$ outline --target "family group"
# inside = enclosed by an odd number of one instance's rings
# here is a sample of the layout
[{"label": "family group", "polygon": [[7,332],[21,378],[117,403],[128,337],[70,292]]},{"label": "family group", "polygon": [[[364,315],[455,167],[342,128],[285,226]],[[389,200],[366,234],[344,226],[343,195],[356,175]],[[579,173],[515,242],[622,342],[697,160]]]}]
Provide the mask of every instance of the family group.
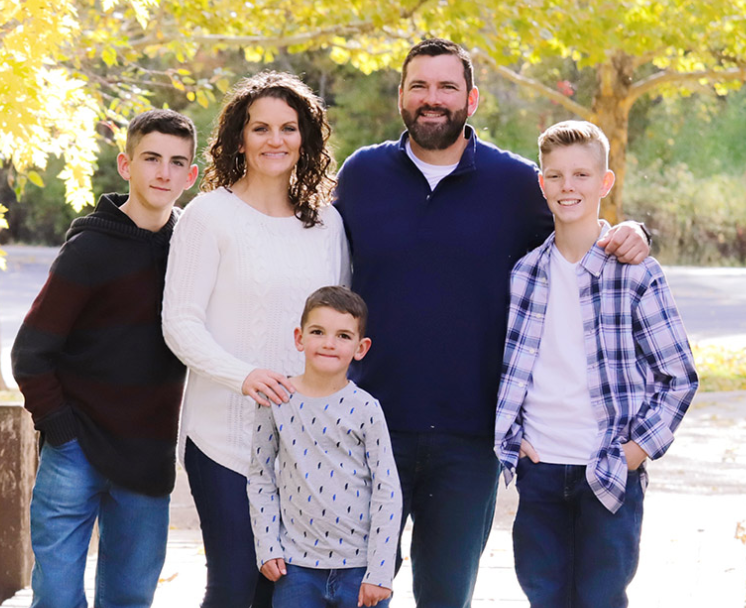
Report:
[{"label": "family group", "polygon": [[129,184],[128,194],[103,194],[92,214],[76,220],[21,328],[12,351],[13,371],[40,436],[40,461],[31,506],[33,608],[85,608],[83,577],[94,521],[100,526],[94,605],[103,608],[150,607],[165,558],[176,459],[184,465],[199,517],[207,562],[207,586],[201,608],[345,608],[388,605],[401,559],[401,528],[411,517],[413,590],[418,608],[469,608],[480,562],[493,522],[500,474],[516,479],[520,498],[513,533],[517,577],[533,608],[623,608],[638,562],[647,461],[665,454],[697,388],[697,376],[684,328],[644,226],[631,221],[612,227],[598,217],[600,202],[614,186],[606,135],[589,122],[565,121],[549,127],[539,137],[539,165],[480,139],[468,122],[480,103],[469,53],[451,41],[429,38],[412,47],[403,64],[397,105],[406,128],[400,139],[359,149],[335,172],[324,103],[296,76],[267,70],[237,82],[221,108],[207,150],[200,192],[182,211],[173,203],[198,180],[195,127],[189,118],[170,110],[150,110],[131,119],[117,171]]}]

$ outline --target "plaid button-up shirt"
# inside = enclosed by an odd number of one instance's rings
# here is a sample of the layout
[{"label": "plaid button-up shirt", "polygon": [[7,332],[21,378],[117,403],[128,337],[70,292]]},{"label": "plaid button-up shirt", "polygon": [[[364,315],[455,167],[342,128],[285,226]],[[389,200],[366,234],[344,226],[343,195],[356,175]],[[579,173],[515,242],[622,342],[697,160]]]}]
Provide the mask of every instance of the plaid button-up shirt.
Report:
[{"label": "plaid button-up shirt", "polygon": [[[622,264],[595,244],[578,264],[577,275],[583,325],[589,391],[598,426],[597,446],[586,469],[587,480],[599,500],[612,512],[616,512],[624,502],[627,470],[622,444],[632,439],[653,459],[663,456],[673,440],[673,436],[696,391],[698,379],[686,334],[660,265],[652,257],[637,265]],[[495,451],[504,467],[506,483],[513,478],[523,434],[521,411],[537,357],[544,324],[550,286],[549,267],[554,238],[553,233],[542,245],[518,261],[511,274],[511,294],[504,360],[496,414]],[[647,478],[643,469],[642,478],[645,486]]]}]

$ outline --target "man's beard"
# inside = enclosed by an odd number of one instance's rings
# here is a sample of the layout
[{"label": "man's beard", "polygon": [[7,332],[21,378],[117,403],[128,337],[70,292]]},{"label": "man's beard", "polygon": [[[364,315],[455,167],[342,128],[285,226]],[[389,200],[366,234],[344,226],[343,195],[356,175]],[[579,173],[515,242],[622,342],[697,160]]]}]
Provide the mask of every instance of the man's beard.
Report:
[{"label": "man's beard", "polygon": [[[463,132],[464,126],[468,117],[468,106],[454,112],[441,107],[422,106],[416,110],[414,114],[404,109],[401,110],[402,119],[409,132],[411,138],[422,148],[428,150],[442,150],[446,149],[456,142]],[[417,121],[418,116],[425,111],[443,112],[446,118],[445,122],[438,124],[424,124]]]}]

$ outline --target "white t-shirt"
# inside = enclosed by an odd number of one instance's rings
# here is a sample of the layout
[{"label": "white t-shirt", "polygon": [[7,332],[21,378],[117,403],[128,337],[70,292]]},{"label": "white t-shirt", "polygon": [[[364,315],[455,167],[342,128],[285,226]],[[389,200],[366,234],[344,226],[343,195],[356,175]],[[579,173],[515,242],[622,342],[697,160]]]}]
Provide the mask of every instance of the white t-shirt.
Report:
[{"label": "white t-shirt", "polygon": [[587,365],[577,274],[578,263],[569,263],[553,245],[550,259],[549,294],[544,328],[535,365],[523,408],[524,437],[536,450],[542,463],[587,465],[598,441],[599,428],[593,408],[587,378]]},{"label": "white t-shirt", "polygon": [[405,145],[408,155],[423,174],[430,185],[431,191],[435,189],[439,182],[445,177],[454,171],[458,165],[458,163],[450,165],[435,165],[424,162],[416,156],[412,150],[410,141],[408,139]]}]

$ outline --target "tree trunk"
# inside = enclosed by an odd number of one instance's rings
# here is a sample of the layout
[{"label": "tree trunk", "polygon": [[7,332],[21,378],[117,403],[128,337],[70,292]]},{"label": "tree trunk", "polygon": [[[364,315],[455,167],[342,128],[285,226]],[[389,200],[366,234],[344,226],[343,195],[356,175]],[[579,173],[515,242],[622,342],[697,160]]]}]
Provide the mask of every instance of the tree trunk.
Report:
[{"label": "tree trunk", "polygon": [[616,175],[615,185],[610,194],[602,201],[601,216],[613,225],[625,219],[622,209],[622,198],[626,167],[626,151],[628,139],[628,123],[631,104],[630,88],[633,82],[633,63],[631,57],[621,52],[617,52],[608,63],[601,65],[598,71],[598,90],[593,101],[594,122],[601,128],[609,139],[610,146],[609,167]]}]

